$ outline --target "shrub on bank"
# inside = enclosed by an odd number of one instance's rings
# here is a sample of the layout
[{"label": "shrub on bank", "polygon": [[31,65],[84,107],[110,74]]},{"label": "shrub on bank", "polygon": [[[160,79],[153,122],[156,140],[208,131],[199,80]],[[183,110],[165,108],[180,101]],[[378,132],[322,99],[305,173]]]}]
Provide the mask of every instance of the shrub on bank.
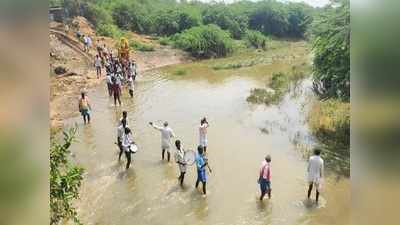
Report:
[{"label": "shrub on bank", "polygon": [[116,25],[112,24],[101,24],[97,26],[97,30],[96,30],[98,35],[103,36],[114,38],[117,38],[122,36],[122,32]]},{"label": "shrub on bank", "polygon": [[329,144],[340,145],[344,147],[349,148],[350,142],[350,103],[341,101],[336,99],[330,99],[322,102],[319,101],[314,104],[312,109],[310,113],[309,120],[310,127],[315,136],[324,144]]},{"label": "shrub on bank", "polygon": [[138,42],[134,40],[130,40],[129,42],[130,47],[134,49],[134,50],[143,51],[153,51],[155,50],[153,45],[149,44],[145,44]]},{"label": "shrub on bank", "polygon": [[257,49],[261,48],[265,50],[267,47],[267,45],[270,40],[260,32],[259,31],[247,30],[245,35],[244,38],[247,44],[247,46],[257,48]]},{"label": "shrub on bank", "polygon": [[223,30],[215,25],[211,24],[209,25],[205,25],[192,28],[185,31],[172,37],[175,47],[182,49],[189,52],[194,56],[200,58],[223,57],[233,52],[233,41],[229,33]]}]

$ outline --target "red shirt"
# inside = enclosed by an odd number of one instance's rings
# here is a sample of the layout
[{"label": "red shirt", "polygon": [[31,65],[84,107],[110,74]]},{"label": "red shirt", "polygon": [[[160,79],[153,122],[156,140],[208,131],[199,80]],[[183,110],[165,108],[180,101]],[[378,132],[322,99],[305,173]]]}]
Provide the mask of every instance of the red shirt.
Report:
[{"label": "red shirt", "polygon": [[271,174],[270,163],[269,163],[264,160],[263,160],[261,165],[260,172],[260,177],[261,177],[269,181],[271,180]]}]

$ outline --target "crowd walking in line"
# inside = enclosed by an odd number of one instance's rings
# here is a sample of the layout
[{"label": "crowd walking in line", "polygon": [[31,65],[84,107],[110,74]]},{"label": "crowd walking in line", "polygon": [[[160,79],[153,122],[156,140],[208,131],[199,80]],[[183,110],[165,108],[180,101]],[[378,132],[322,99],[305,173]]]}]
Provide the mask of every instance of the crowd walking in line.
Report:
[{"label": "crowd walking in line", "polygon": [[[198,128],[198,141],[197,152],[190,150],[185,150],[183,146],[182,140],[178,139],[173,130],[166,120],[161,126],[149,121],[149,125],[160,132],[161,136],[161,160],[165,160],[165,153],[167,153],[166,159],[168,163],[171,161],[172,141],[174,137],[176,139],[174,143],[176,148],[174,158],[179,170],[179,184],[183,187],[185,176],[190,165],[196,164],[197,178],[194,186],[197,189],[200,183],[202,184],[202,192],[205,197],[207,193],[207,168],[209,173],[212,173],[207,156],[208,146],[207,131],[210,126],[206,116],[200,120],[200,124]],[[123,87],[125,85],[131,99],[134,95],[134,84],[137,74],[137,63],[133,60],[117,59],[98,39],[96,47],[97,53],[94,60],[97,78],[102,77],[102,70],[104,67],[106,74],[106,84],[108,97],[113,97],[115,106],[122,105],[121,98]],[[136,153],[138,149],[133,137],[133,130],[128,125],[128,111],[123,111],[122,116],[117,125],[117,140],[116,144],[119,150],[118,157],[119,162],[124,153],[127,162],[125,168],[129,170],[132,160],[132,154]],[[316,148],[313,155],[308,159],[307,174],[307,181],[308,185],[307,198],[310,199],[312,191],[315,187],[316,193],[316,202],[318,203],[322,185],[324,166],[324,162],[320,155],[322,150]],[[272,159],[270,155],[266,155],[259,170],[257,179],[260,189],[260,195],[259,200],[262,201],[266,195],[271,199],[272,188],[271,187],[271,163]],[[82,92],[79,101],[79,111],[83,118],[84,124],[91,123],[91,113],[92,107],[86,92]],[[91,44],[91,40],[89,36],[83,35],[84,45],[84,51],[89,51]]]}]

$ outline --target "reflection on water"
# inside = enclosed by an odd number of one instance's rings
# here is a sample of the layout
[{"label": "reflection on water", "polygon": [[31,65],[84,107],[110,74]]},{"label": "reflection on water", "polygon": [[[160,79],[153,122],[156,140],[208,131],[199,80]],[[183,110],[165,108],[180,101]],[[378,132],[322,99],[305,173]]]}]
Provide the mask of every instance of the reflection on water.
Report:
[{"label": "reflection on water", "polygon": [[[154,72],[141,76],[137,83],[134,98],[130,98],[124,93],[122,107],[112,107],[112,100],[107,96],[105,87],[99,87],[89,93],[93,105],[92,122],[89,126],[83,126],[80,117],[70,119],[69,123],[79,122],[78,137],[80,141],[71,147],[76,161],[86,169],[85,179],[81,190],[81,198],[78,204],[79,214],[85,224],[174,224],[250,224],[349,224],[349,180],[339,174],[334,166],[329,166],[321,198],[321,202],[317,207],[313,201],[305,201],[306,191],[305,175],[307,151],[301,152],[315,145],[315,140],[309,131],[306,122],[306,114],[313,97],[309,89],[310,81],[306,80],[290,90],[278,106],[249,105],[246,100],[250,89],[259,86],[263,86],[263,82],[257,77],[231,76],[216,81],[205,75],[203,79],[186,76],[179,79],[170,79]],[[161,162],[160,135],[147,125],[149,121],[161,122],[167,119],[185,148],[194,149],[197,144],[199,119],[207,115],[210,125],[208,136],[209,142],[208,154],[213,171],[207,184],[208,196],[203,199],[200,188],[194,189],[196,174],[195,166],[189,167],[185,179],[185,185],[181,189],[177,179],[179,171],[175,163]],[[118,150],[115,144],[116,132],[116,125],[123,110],[128,110],[128,125],[132,128],[135,140],[140,150],[132,156],[132,165],[128,171],[124,171],[125,157],[118,163]],[[259,165],[266,154],[272,154],[272,199],[266,199],[262,202],[258,201],[259,191],[257,181]],[[342,164],[334,164],[341,168]]]}]

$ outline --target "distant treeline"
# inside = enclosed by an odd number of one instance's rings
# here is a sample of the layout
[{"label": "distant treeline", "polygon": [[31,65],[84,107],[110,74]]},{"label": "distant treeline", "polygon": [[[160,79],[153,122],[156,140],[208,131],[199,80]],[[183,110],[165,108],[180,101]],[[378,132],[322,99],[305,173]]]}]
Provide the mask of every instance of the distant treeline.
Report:
[{"label": "distant treeline", "polygon": [[272,0],[254,2],[250,1],[240,1],[230,4],[211,2],[213,3],[207,3],[196,1],[152,0],[51,0],[50,5],[61,5],[67,10],[70,17],[77,16],[84,16],[97,27],[109,27],[116,26],[123,30],[129,30],[145,34],[155,34],[161,36],[170,36],[188,29],[201,25],[214,24],[229,32],[232,38],[236,39],[240,39],[244,37],[248,29],[259,31],[265,35],[270,35],[278,37],[288,37],[303,38],[308,27],[312,20],[313,8],[303,3],[283,3]]}]

